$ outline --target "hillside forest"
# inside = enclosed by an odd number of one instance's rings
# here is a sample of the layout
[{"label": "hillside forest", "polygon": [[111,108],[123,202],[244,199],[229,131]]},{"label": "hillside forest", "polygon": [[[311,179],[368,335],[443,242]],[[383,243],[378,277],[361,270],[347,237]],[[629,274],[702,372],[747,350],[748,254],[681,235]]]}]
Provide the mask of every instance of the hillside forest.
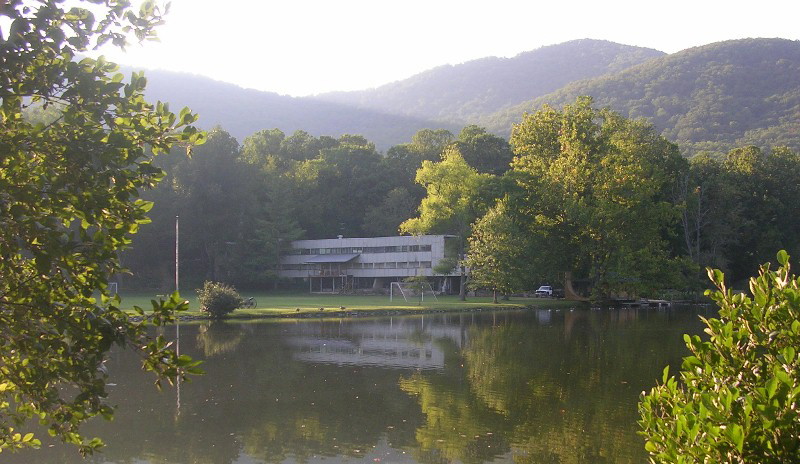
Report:
[{"label": "hillside forest", "polygon": [[126,287],[171,290],[174,268],[175,217],[180,215],[182,276],[195,284],[205,279],[224,281],[241,288],[275,288],[280,284],[274,272],[281,254],[295,239],[394,235],[398,233],[445,233],[463,236],[465,262],[471,269],[470,286],[510,293],[526,290],[544,282],[559,282],[568,271],[576,278],[591,281],[599,294],[626,291],[649,295],[664,289],[699,289],[706,265],[721,268],[736,281],[744,279],[779,249],[800,252],[800,153],[790,148],[741,146],[724,153],[706,153],[687,158],[649,122],[624,117],[609,109],[598,109],[590,97],[581,97],[560,109],[545,105],[512,127],[509,141],[471,124],[454,133],[444,129],[420,129],[409,141],[380,152],[372,141],[358,135],[316,137],[300,130],[288,135],[277,129],[260,130],[240,142],[220,126],[209,131],[207,143],[194,148],[190,157],[182,147],[156,158],[165,175],[157,187],[141,194],[155,205],[150,212],[152,223],[142,227],[121,259],[132,275],[120,277]]},{"label": "hillside forest", "polygon": [[371,89],[303,97],[291,97],[239,87],[194,75],[148,70],[147,98],[169,102],[175,107],[187,106],[200,115],[199,125],[206,129],[222,126],[240,141],[263,128],[278,128],[289,135],[300,129],[317,137],[324,135],[361,134],[384,153],[391,147],[408,142],[422,128],[444,128],[456,134],[465,126],[476,124],[507,140],[524,113],[537,111],[545,103],[558,109],[584,95],[593,96],[596,107],[609,107],[627,118],[647,118],[665,138],[677,144],[685,157],[704,152],[723,153],[749,144],[765,149],[777,144],[800,150],[800,41],[761,38],[725,41],[691,48],[672,54],[600,40],[584,39],[543,47],[508,58],[489,57],[456,65],[439,66],[409,78]]},{"label": "hillside forest", "polygon": [[[599,296],[623,292],[648,296],[664,289],[695,291],[705,285],[705,266],[720,268],[739,286],[778,250],[800,251],[800,185],[800,42],[780,39],[746,39],[716,43],[668,55],[654,50],[586,39],[541,48],[510,58],[488,58],[453,66],[443,66],[376,89],[294,98],[245,89],[199,77],[148,71],[147,97],[196,110],[209,135],[206,143],[193,148],[177,147],[155,159],[165,175],[156,188],[139,192],[153,204],[150,223],[142,226],[121,258],[131,274],[116,276],[123,288],[167,291],[173,288],[176,215],[181,217],[181,276],[195,288],[205,280],[225,281],[239,288],[276,288],[287,285],[276,278],[276,265],[292,240],[300,239],[409,234],[453,234],[462,238],[458,266],[470,267],[469,287],[513,294],[548,282],[559,286],[566,274],[593,287]],[[52,116],[34,104],[28,111],[29,119],[47,122]]]}]

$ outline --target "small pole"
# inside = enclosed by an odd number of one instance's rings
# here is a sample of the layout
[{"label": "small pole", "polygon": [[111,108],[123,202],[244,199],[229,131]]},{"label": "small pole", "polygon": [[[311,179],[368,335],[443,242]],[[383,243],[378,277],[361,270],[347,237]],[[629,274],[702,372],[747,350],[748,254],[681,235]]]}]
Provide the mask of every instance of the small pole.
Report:
[{"label": "small pole", "polygon": [[179,216],[176,215],[175,226],[175,291],[178,292],[179,290]]},{"label": "small pole", "polygon": [[[175,223],[175,293],[179,292],[179,216],[176,214]],[[176,382],[176,418],[180,413],[180,374],[177,375]],[[176,319],[176,355],[180,357],[180,328],[179,319]]]}]

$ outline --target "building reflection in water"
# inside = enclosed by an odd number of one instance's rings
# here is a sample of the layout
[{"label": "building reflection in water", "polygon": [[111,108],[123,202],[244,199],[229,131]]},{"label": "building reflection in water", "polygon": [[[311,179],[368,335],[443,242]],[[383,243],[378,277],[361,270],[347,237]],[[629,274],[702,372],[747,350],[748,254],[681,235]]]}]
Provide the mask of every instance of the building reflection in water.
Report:
[{"label": "building reflection in water", "polygon": [[370,322],[345,320],[337,321],[322,321],[318,324],[299,324],[290,329],[284,341],[295,350],[294,359],[304,362],[343,365],[376,366],[405,369],[440,370],[445,368],[445,355],[439,343],[444,338],[460,348],[466,342],[465,319],[460,317],[452,319],[436,317],[414,317],[392,318]]}]

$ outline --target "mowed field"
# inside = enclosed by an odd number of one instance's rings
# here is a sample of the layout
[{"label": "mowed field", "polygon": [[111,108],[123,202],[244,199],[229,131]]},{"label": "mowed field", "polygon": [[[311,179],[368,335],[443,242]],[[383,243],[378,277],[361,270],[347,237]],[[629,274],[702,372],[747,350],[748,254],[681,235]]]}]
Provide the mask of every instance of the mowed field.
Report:
[{"label": "mowed field", "polygon": [[[443,310],[507,309],[529,306],[554,309],[577,307],[580,303],[555,299],[513,297],[509,300],[494,304],[491,297],[469,297],[463,302],[459,300],[457,295],[441,295],[435,299],[425,294],[423,302],[418,299],[406,301],[401,297],[390,300],[389,296],[357,295],[333,295],[300,293],[240,292],[243,298],[252,297],[256,299],[256,308],[239,308],[232,315],[264,316],[273,315],[327,311],[342,311],[406,310],[410,312],[439,309]],[[167,299],[168,295],[158,295],[143,293],[121,293],[122,308],[131,310],[136,305],[146,310],[152,307],[151,300],[161,298]],[[201,314],[196,294],[194,291],[181,295],[189,301],[189,313],[193,315]]]}]

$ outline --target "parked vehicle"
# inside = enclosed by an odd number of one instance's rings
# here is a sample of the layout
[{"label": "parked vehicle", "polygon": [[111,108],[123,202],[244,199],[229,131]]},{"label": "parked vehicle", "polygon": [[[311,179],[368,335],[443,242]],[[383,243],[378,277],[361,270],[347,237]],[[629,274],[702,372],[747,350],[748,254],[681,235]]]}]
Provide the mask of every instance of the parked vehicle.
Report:
[{"label": "parked vehicle", "polygon": [[552,297],[553,295],[553,291],[552,286],[540,286],[535,292],[536,297]]}]

